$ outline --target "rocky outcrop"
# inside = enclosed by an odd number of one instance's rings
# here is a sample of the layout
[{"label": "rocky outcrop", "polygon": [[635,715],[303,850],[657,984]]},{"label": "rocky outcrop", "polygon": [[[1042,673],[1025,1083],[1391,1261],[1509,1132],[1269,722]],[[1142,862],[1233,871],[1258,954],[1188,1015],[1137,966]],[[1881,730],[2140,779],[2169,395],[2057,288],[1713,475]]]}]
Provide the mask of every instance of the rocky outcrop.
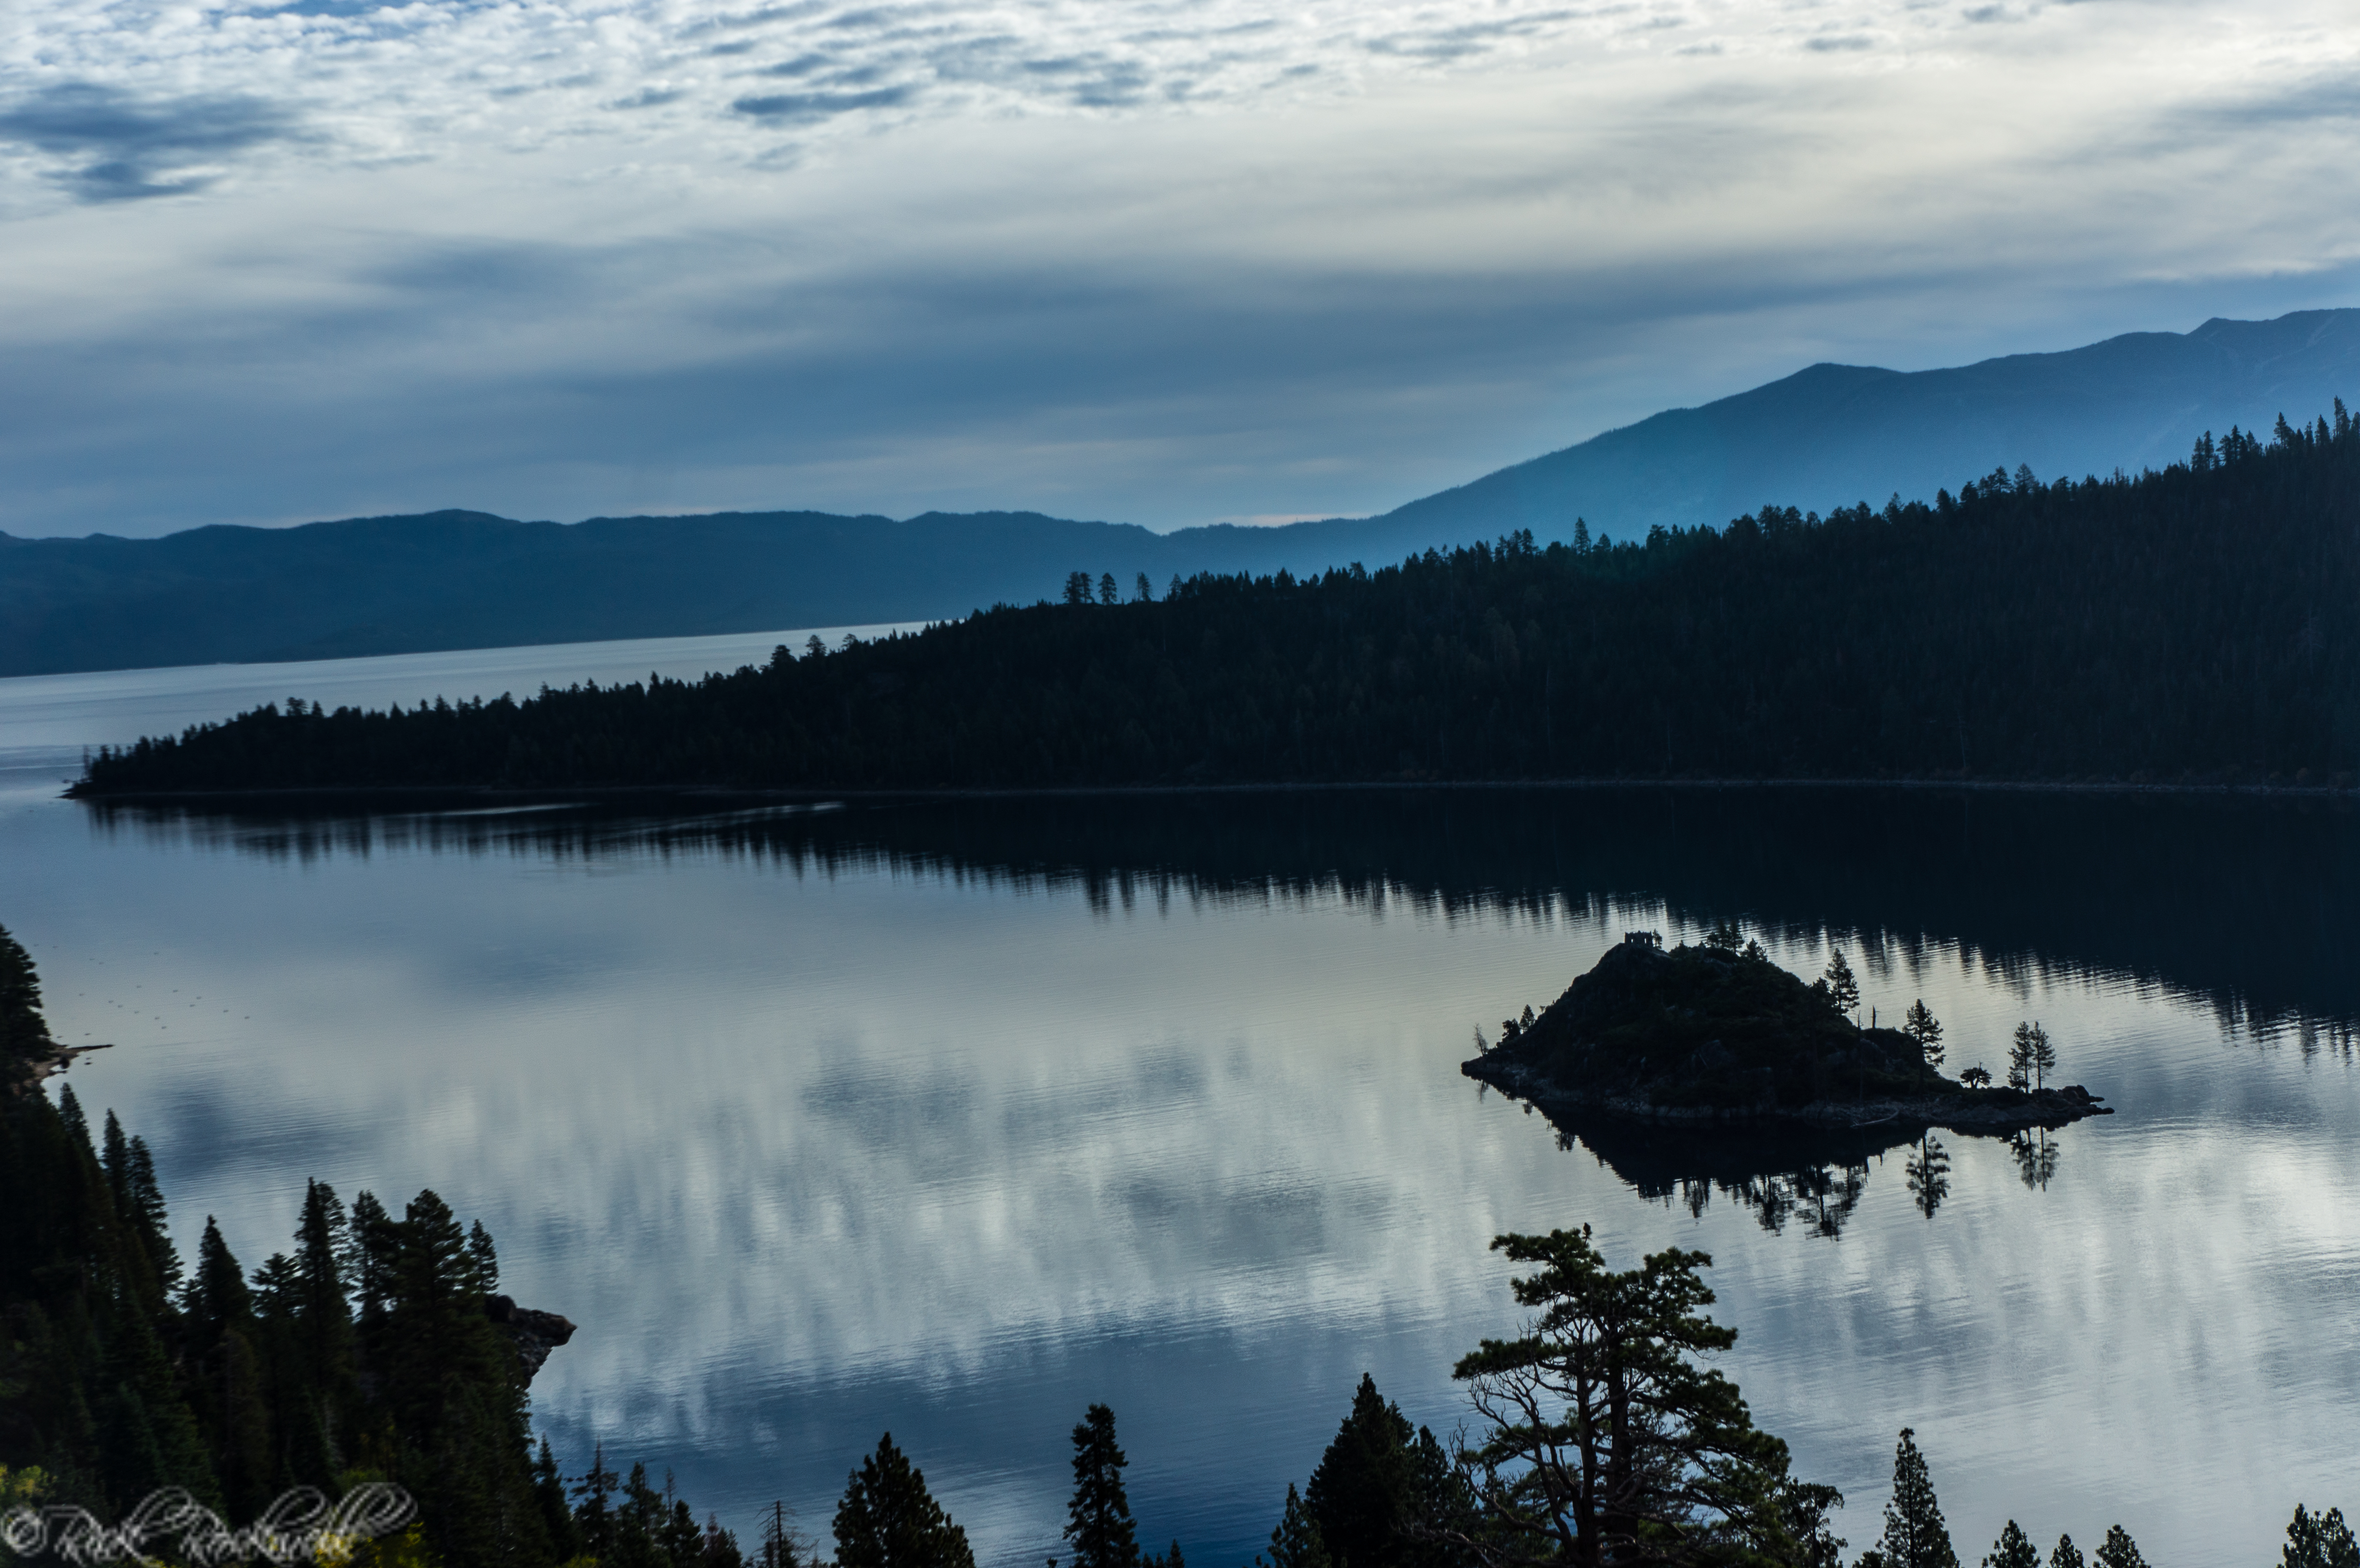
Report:
[{"label": "rocky outcrop", "polygon": [[562,1315],[518,1306],[511,1297],[495,1294],[486,1299],[486,1316],[507,1334],[513,1344],[528,1384],[545,1363],[553,1349],[569,1342],[577,1326]]},{"label": "rocky outcrop", "polygon": [[1896,1030],[1860,1028],[1829,1004],[1826,994],[1765,959],[1697,946],[1665,950],[1648,941],[1628,940],[1610,950],[1530,1027],[1461,1067],[1465,1073],[1533,1103],[1577,1105],[1667,1123],[1776,1120],[1831,1127],[1929,1126],[1991,1134],[2061,1125],[2108,1110],[2081,1086],[2029,1093],[2005,1088],[1971,1088],[1935,1071],[1915,1040]]}]

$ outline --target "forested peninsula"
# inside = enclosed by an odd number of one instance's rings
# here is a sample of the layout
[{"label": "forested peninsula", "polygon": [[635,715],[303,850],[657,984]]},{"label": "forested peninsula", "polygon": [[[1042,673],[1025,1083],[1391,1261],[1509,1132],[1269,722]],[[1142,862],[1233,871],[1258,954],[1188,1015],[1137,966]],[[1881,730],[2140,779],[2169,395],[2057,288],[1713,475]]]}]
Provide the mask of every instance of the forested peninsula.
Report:
[{"label": "forested peninsula", "polygon": [[791,652],[728,674],[371,713],[290,702],[93,757],[80,795],[441,787],[534,789],[686,786],[786,790],[1085,788],[1364,781],[1746,779],[2270,783],[2351,788],[2360,760],[2360,435],[2340,400],[2331,419],[2200,441],[2188,462],[2143,474],[2054,481],[1997,470],[1928,504],[1860,505],[1823,517],[1770,506],[1718,529],[1654,529],[1644,541],[1535,543],[1530,532],[1369,571],[1355,563],[1312,577],[1200,575],[1164,589],[1072,574],[1062,603],[996,607],[916,635]]}]

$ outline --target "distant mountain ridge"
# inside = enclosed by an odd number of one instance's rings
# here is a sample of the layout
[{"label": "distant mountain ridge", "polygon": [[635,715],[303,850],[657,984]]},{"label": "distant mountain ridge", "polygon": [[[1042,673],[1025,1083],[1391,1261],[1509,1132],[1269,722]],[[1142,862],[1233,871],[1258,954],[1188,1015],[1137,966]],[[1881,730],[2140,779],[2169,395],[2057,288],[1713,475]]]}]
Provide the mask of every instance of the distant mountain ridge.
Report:
[{"label": "distant mountain ridge", "polygon": [[2137,332],[2061,353],[2007,355],[1961,367],[1911,373],[1826,364],[1698,408],[1675,409],[1409,504],[1373,520],[1391,538],[1487,537],[1526,527],[1544,539],[1561,537],[1576,514],[1620,538],[1657,527],[1715,525],[1768,503],[1821,511],[1865,501],[1924,499],[1994,468],[2028,464],[2044,481],[2185,462],[2197,436],[2237,424],[2267,431],[2278,414],[2310,419],[2360,387],[2360,309],[2301,311],[2262,322],[2212,319],[2190,333]]},{"label": "distant mountain ridge", "polygon": [[2198,433],[2315,415],[2360,385],[2360,309],[2299,312],[2265,322],[2212,320],[2190,333],[2136,332],[2064,353],[2015,355],[1925,373],[1826,364],[1700,408],[1671,410],[1372,517],[1331,519],[1266,528],[1214,526],[1159,534],[1133,525],[1065,520],[1026,512],[849,517],[805,511],[525,523],[468,511],[344,520],[284,529],[209,526],[156,539],[0,538],[0,676],[206,662],[251,662],[949,617],[1000,601],[1025,603],[1054,593],[1070,570],[1113,574],[1128,596],[1140,572],[1157,584],[1201,571],[1308,572],[1350,561],[1382,564],[1422,550],[1530,528],[1541,542],[1569,538],[1577,517],[1620,539],[1664,527],[1713,526],[1772,502],[1817,511],[1895,494],[1917,499],[1995,468],[2027,463],[2044,478],[2161,465],[2184,458]]}]

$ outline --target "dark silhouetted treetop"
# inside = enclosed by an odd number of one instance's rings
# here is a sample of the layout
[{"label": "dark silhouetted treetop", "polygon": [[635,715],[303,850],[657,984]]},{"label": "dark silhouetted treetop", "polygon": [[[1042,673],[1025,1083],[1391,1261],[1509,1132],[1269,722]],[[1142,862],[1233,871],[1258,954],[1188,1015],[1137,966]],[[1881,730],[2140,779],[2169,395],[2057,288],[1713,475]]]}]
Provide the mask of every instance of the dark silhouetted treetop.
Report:
[{"label": "dark silhouetted treetop", "polygon": [[1754,1427],[1737,1387],[1701,1358],[1729,1349],[1737,1336],[1702,1313],[1714,1298],[1700,1277],[1710,1257],[1672,1248],[1645,1258],[1637,1270],[1610,1271],[1584,1229],[1496,1238],[1494,1248],[1535,1270],[1513,1281],[1517,1301],[1536,1313],[1518,1338],[1485,1341],[1456,1367],[1487,1430],[1467,1458],[1484,1514],[1481,1529],[1460,1535],[1456,1543],[1486,1563],[1601,1568],[1608,1564],[1808,1561],[1837,1493],[1792,1480],[1785,1443]]},{"label": "dark silhouetted treetop", "polygon": [[1915,1443],[1911,1428],[1901,1431],[1896,1453],[1893,1486],[1885,1509],[1885,1527],[1878,1549],[1887,1568],[1960,1568],[1923,1454]]},{"label": "dark silhouetted treetop", "polygon": [[1943,1031],[1942,1028],[1920,997],[1915,1001],[1905,1016],[1900,1030],[1918,1045],[1928,1067],[1939,1067],[1945,1053],[1939,1043]]},{"label": "dark silhouetted treetop", "polygon": [[522,789],[710,786],[788,789],[1081,787],[1339,780],[1761,778],[2350,783],[2360,767],[2360,435],[2293,427],[2265,451],[2239,434],[2212,467],[2044,485],[1999,471],[1928,506],[1857,506],[1820,518],[1771,507],[1717,529],[1661,530],[1640,543],[1536,546],[1528,535],[1313,577],[1197,575],[1154,601],[1103,605],[1087,572],[1073,574],[1065,604],[1009,606],[814,659],[786,654],[733,673],[374,713],[288,702],[93,757],[82,792],[485,786]]},{"label": "dark silhouetted treetop", "polygon": [[1140,1555],[1133,1522],[1120,1473],[1129,1462],[1117,1443],[1113,1412],[1104,1404],[1093,1403],[1072,1432],[1075,1485],[1063,1537],[1070,1545],[1072,1568],[1139,1568]]},{"label": "dark silhouetted treetop", "polygon": [[895,1445],[887,1432],[875,1450],[850,1476],[834,1519],[837,1568],[974,1568],[974,1558],[965,1533],[931,1497],[922,1474]]},{"label": "dark silhouetted treetop", "polygon": [[2360,1546],[2338,1508],[2331,1508],[2323,1514],[2311,1513],[2299,1504],[2289,1525],[2282,1552],[2282,1568],[2360,1568]]},{"label": "dark silhouetted treetop", "polygon": [[2093,1568],[2148,1568],[2133,1538],[2120,1524],[2111,1525],[2103,1541],[2092,1554]]},{"label": "dark silhouetted treetop", "polygon": [[37,1081],[38,1069],[52,1058],[58,1050],[46,1023],[37,975],[28,953],[7,931],[0,927],[0,1097],[23,1092]]},{"label": "dark silhouetted treetop", "polygon": [[1983,1568],[2042,1568],[2038,1550],[2016,1522],[2010,1519],[2005,1524],[1991,1552],[1983,1559]]},{"label": "dark silhouetted treetop", "polygon": [[1273,1530],[1267,1555],[1255,1557],[1256,1568],[1332,1568],[1333,1561],[1327,1550],[1318,1529],[1295,1486],[1289,1483],[1280,1520]]},{"label": "dark silhouetted treetop", "polygon": [[1303,1501],[1328,1556],[1337,1568],[1417,1568],[1464,1561],[1465,1553],[1448,1541],[1475,1529],[1476,1499],[1467,1480],[1429,1429],[1414,1429],[1397,1406],[1382,1399],[1370,1375],[1364,1373],[1349,1412],[1305,1487]]},{"label": "dark silhouetted treetop", "polygon": [[337,1496],[357,1480],[389,1480],[415,1497],[422,1514],[415,1538],[366,1550],[357,1568],[390,1568],[432,1559],[445,1568],[554,1568],[560,1559],[536,1497],[525,1420],[526,1369],[516,1341],[494,1321],[484,1290],[490,1237],[471,1247],[445,1204],[425,1192],[397,1223],[366,1192],[347,1211],[324,1184],[309,1182],[290,1248],[247,1273],[209,1217],[184,1281],[148,1149],[108,1113],[98,1149],[71,1088],[53,1105],[40,1094],[0,1098],[0,1465],[46,1473],[45,1502],[86,1508],[104,1521],[162,1486],[182,1486],[235,1527],[250,1522],[271,1499],[300,1485]]}]

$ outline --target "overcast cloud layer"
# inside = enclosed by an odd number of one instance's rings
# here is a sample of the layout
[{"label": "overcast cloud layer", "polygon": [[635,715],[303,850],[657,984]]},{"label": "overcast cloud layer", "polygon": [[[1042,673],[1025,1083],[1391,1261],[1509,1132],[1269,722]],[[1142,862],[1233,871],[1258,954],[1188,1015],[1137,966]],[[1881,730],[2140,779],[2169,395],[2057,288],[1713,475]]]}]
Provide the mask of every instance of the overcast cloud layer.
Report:
[{"label": "overcast cloud layer", "polygon": [[2360,33],[2346,4],[2002,4],[1238,0],[864,4],[859,0],[298,0],[291,5],[18,0],[0,18],[0,530],[124,533],[465,505],[533,517],[734,506],[889,511],[1020,506],[1156,525],[1378,510],[1655,411],[1727,394],[1824,357],[1914,368],[2360,298]]}]

